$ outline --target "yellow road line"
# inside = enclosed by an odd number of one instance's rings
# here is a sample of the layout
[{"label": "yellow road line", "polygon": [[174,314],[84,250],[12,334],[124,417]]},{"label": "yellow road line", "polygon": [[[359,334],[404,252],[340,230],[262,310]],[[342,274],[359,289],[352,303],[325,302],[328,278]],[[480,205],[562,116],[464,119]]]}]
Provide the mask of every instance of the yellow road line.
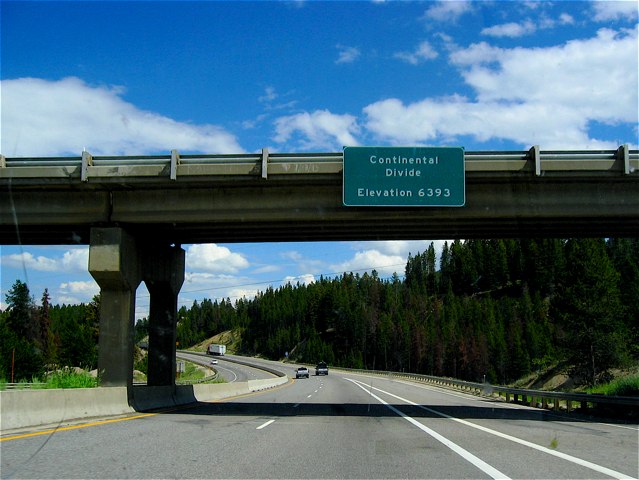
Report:
[{"label": "yellow road line", "polygon": [[56,432],[72,430],[96,426],[107,424],[120,422],[138,419],[157,415],[162,412],[158,412],[154,413],[148,413],[129,417],[105,420],[77,425],[74,425],[36,432],[29,433],[0,438],[0,442],[44,435],[48,435]]},{"label": "yellow road line", "polygon": [[[158,415],[164,413],[169,413],[173,411],[194,408],[198,404],[189,404],[175,407],[157,412],[142,414],[129,417],[105,420],[63,427],[36,432],[16,435],[0,438],[0,442],[20,439],[44,435],[49,435],[58,432],[85,428],[120,422],[144,418]],[[210,403],[214,403],[231,401],[235,399],[266,393],[265,391],[258,391],[218,400]],[[271,391],[291,385],[294,381],[269,389]],[[201,403],[208,403],[206,402],[198,402]]]}]

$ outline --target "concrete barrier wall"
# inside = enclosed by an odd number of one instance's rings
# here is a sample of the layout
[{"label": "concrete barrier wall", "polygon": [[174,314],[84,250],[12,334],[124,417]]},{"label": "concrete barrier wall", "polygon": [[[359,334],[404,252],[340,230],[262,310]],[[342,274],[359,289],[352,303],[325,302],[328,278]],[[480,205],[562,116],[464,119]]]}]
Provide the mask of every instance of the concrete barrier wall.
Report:
[{"label": "concrete barrier wall", "polygon": [[199,401],[204,401],[202,402],[217,400],[242,395],[249,393],[247,382],[232,382],[234,383],[218,384],[199,384],[193,385],[195,397]]},{"label": "concrete barrier wall", "polygon": [[0,391],[0,430],[4,430],[61,423],[76,419],[132,413],[136,411],[129,405],[126,387],[104,387],[100,388],[22,390]]},{"label": "concrete barrier wall", "polygon": [[133,407],[129,405],[126,387],[104,387],[80,389],[14,390],[0,392],[0,430],[7,430],[53,424],[57,425],[72,420],[123,414],[180,406],[200,401],[205,402],[237,396],[274,387],[288,382],[288,376],[269,379],[223,384],[202,384],[159,387],[145,386],[133,386]]},{"label": "concrete barrier wall", "polygon": [[271,388],[288,383],[289,379],[288,376],[266,379],[254,380],[250,380],[247,382],[249,391],[253,392]]}]

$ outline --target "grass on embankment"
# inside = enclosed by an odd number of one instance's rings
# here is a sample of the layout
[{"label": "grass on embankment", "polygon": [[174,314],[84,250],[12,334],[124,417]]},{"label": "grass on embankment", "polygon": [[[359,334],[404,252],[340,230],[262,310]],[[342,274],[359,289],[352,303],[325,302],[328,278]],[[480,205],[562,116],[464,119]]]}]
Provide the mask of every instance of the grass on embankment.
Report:
[{"label": "grass on embankment", "polygon": [[[45,379],[34,378],[29,382],[23,380],[17,383],[16,388],[45,389],[78,388],[90,388],[98,386],[97,378],[94,377],[87,372],[76,372],[69,369],[63,369],[47,375]],[[5,390],[8,382],[4,379],[0,379],[0,390]]]},{"label": "grass on embankment", "polygon": [[[86,372],[80,372],[69,369],[63,369],[47,375],[45,379],[34,378],[30,381],[20,381],[15,388],[34,389],[57,389],[80,388],[91,388],[99,386],[97,378]],[[192,363],[187,361],[185,364],[185,372],[180,374],[179,380],[183,383],[194,382],[202,379],[207,375],[204,370]],[[8,382],[4,379],[0,379],[0,390],[6,390]],[[216,379],[205,383],[227,383],[223,378],[219,377]]]},{"label": "grass on embankment", "polygon": [[[185,383],[196,382],[204,378],[209,375],[202,367],[188,361],[184,361],[185,363],[185,372],[179,374],[179,377],[175,380],[181,383]],[[214,380],[208,381],[205,383],[227,383],[222,377],[218,376],[218,378]]]},{"label": "grass on embankment", "polygon": [[598,385],[587,390],[587,393],[596,394],[600,394],[618,396],[639,396],[639,374],[635,374],[635,375],[613,380],[610,383]]}]

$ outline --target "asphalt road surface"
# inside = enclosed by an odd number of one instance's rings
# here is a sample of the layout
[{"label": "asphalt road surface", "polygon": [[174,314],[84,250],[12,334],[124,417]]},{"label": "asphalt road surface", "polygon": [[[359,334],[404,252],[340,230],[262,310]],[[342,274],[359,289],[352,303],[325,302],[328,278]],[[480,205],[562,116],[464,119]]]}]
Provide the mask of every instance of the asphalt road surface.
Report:
[{"label": "asphalt road surface", "polygon": [[[178,354],[178,357],[216,370],[221,377],[225,379],[227,383],[244,382],[251,380],[273,378],[275,375],[266,371],[233,362],[238,361],[245,362],[250,361],[246,358],[232,355],[216,356],[202,355],[183,351]],[[259,361],[253,361],[251,358],[250,363],[259,364]],[[283,367],[279,370],[286,370],[291,367]],[[217,360],[217,364],[211,364],[212,360]]]},{"label": "asphalt road surface", "polygon": [[[328,376],[311,376],[265,392],[143,416],[120,418],[108,423],[95,423],[28,435],[3,435],[1,446],[1,478],[343,478],[418,478],[463,479],[503,478],[568,479],[639,478],[639,429],[637,425],[588,421],[421,385],[331,371]],[[281,366],[285,373],[293,374],[293,366]]]}]

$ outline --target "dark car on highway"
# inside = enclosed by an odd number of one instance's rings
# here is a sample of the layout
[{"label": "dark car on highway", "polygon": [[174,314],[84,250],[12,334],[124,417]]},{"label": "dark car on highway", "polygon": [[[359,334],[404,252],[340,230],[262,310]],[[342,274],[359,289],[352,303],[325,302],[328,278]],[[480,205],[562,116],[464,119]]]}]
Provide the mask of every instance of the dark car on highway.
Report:
[{"label": "dark car on highway", "polygon": [[328,375],[328,367],[326,363],[324,362],[319,362],[316,366],[316,367],[315,371],[316,375]]}]

